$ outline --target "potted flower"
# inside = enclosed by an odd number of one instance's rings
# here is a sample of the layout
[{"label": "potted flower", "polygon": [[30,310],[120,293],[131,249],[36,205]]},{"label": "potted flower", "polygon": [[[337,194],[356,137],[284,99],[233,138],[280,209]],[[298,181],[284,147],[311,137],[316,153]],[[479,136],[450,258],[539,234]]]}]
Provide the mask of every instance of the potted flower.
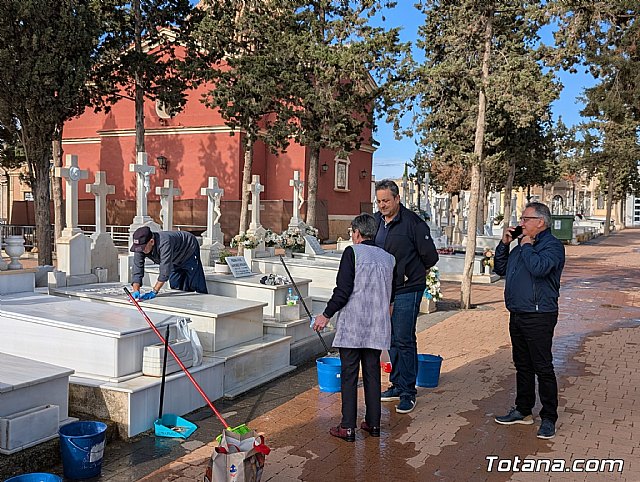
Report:
[{"label": "potted flower", "polygon": [[230,273],[230,269],[226,261],[226,257],[233,256],[231,252],[225,249],[221,249],[218,255],[218,260],[215,262],[214,271],[218,273],[223,273],[227,274]]},{"label": "potted flower", "polygon": [[281,246],[281,237],[279,234],[275,233],[270,229],[267,229],[264,236],[265,246],[271,257],[275,255],[275,248]]},{"label": "potted flower", "polygon": [[426,277],[426,288],[424,292],[422,302],[421,300],[420,312],[425,313],[430,313],[436,311],[436,302],[442,298],[439,270],[435,265],[428,270]]},{"label": "potted flower", "polygon": [[285,249],[285,253],[291,253],[296,252],[300,253],[304,252],[305,241],[303,235],[302,231],[298,228],[293,229],[284,231],[280,236],[281,240],[281,246]]},{"label": "potted flower", "polygon": [[230,244],[232,248],[241,246],[245,249],[252,249],[256,248],[259,243],[259,241],[254,234],[249,234],[242,232],[237,235],[233,237]]},{"label": "potted flower", "polygon": [[487,274],[487,270],[490,274],[491,269],[493,269],[494,261],[494,255],[493,251],[489,248],[486,248],[484,251],[482,261],[482,266],[483,274]]}]

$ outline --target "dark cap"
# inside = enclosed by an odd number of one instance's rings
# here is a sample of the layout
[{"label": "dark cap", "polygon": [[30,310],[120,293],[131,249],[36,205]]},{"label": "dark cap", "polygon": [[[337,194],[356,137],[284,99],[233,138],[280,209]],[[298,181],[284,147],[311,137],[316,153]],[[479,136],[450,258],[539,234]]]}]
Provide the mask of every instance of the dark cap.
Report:
[{"label": "dark cap", "polygon": [[131,252],[142,252],[148,242],[152,239],[153,235],[151,229],[147,226],[143,226],[135,230],[133,234],[133,243],[130,249]]}]

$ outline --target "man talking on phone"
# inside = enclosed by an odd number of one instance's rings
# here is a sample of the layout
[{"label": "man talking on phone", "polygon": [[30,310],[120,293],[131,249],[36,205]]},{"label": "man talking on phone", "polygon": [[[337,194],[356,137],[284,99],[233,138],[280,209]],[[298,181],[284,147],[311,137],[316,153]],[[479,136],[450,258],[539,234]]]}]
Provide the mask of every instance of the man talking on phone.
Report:
[{"label": "man talking on phone", "polygon": [[[502,425],[523,424],[533,424],[532,410],[536,402],[535,381],[537,376],[539,395],[542,406],[540,412],[541,424],[537,433],[537,438],[548,439],[555,437],[555,425],[557,421],[558,391],[552,356],[552,340],[558,317],[558,304],[560,280],[565,261],[565,252],[563,244],[551,234],[551,213],[544,203],[532,202],[527,204],[521,217],[519,226],[507,229],[495,251],[494,272],[501,276],[506,276],[504,293],[506,306],[510,313],[509,327],[513,359],[516,370],[516,395],[515,406],[505,416],[496,416],[495,421]],[[510,244],[515,238],[519,244],[510,251]]]}]

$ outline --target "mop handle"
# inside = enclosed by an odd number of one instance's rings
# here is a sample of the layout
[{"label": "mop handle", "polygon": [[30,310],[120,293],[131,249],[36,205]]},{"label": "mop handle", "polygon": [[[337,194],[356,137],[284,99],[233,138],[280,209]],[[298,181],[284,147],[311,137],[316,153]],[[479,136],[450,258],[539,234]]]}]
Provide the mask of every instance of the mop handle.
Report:
[{"label": "mop handle", "polygon": [[164,345],[163,361],[162,370],[162,379],[161,384],[160,395],[159,412],[158,419],[162,419],[163,411],[163,405],[165,388],[166,378],[167,359],[170,334],[170,326],[168,323],[166,330]]},{"label": "mop handle", "polygon": [[[187,368],[183,363],[170,345],[167,345],[168,350],[191,382],[223,425],[225,429],[229,428],[229,425],[214,406],[198,383],[193,377]],[[165,343],[165,339],[141,307],[137,300],[133,296],[127,287],[123,287],[125,292],[149,325],[162,342]]]},{"label": "mop handle", "polygon": [[[290,280],[296,291],[298,296],[301,301],[306,312],[311,321],[313,317],[304,300],[301,294],[299,289],[286,265],[282,256],[280,254],[280,260]],[[329,349],[324,339],[320,333],[317,330],[316,332],[322,343],[324,349],[326,353],[329,353]]]}]

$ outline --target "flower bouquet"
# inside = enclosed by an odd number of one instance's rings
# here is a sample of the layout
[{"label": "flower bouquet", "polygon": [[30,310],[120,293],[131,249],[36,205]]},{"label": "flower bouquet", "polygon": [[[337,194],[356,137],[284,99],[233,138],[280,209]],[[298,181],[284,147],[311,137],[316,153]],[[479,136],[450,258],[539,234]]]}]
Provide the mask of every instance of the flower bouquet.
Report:
[{"label": "flower bouquet", "polygon": [[300,253],[304,252],[305,241],[302,233],[300,229],[296,228],[292,230],[287,230],[283,232],[280,236],[280,246],[286,250],[289,250]]},{"label": "flower bouquet", "polygon": [[424,297],[430,300],[437,301],[442,299],[442,294],[440,288],[441,287],[440,280],[440,274],[439,270],[436,266],[432,266],[427,273],[426,280],[426,288],[424,292]]},{"label": "flower bouquet", "polygon": [[233,237],[230,244],[231,247],[237,247],[241,246],[246,249],[253,249],[257,247],[260,241],[256,236],[252,234],[248,234],[242,231],[241,233]]},{"label": "flower bouquet", "polygon": [[281,239],[281,235],[274,233],[271,229],[267,229],[265,233],[264,238],[265,246],[268,247],[277,247],[281,245],[282,243]]}]

